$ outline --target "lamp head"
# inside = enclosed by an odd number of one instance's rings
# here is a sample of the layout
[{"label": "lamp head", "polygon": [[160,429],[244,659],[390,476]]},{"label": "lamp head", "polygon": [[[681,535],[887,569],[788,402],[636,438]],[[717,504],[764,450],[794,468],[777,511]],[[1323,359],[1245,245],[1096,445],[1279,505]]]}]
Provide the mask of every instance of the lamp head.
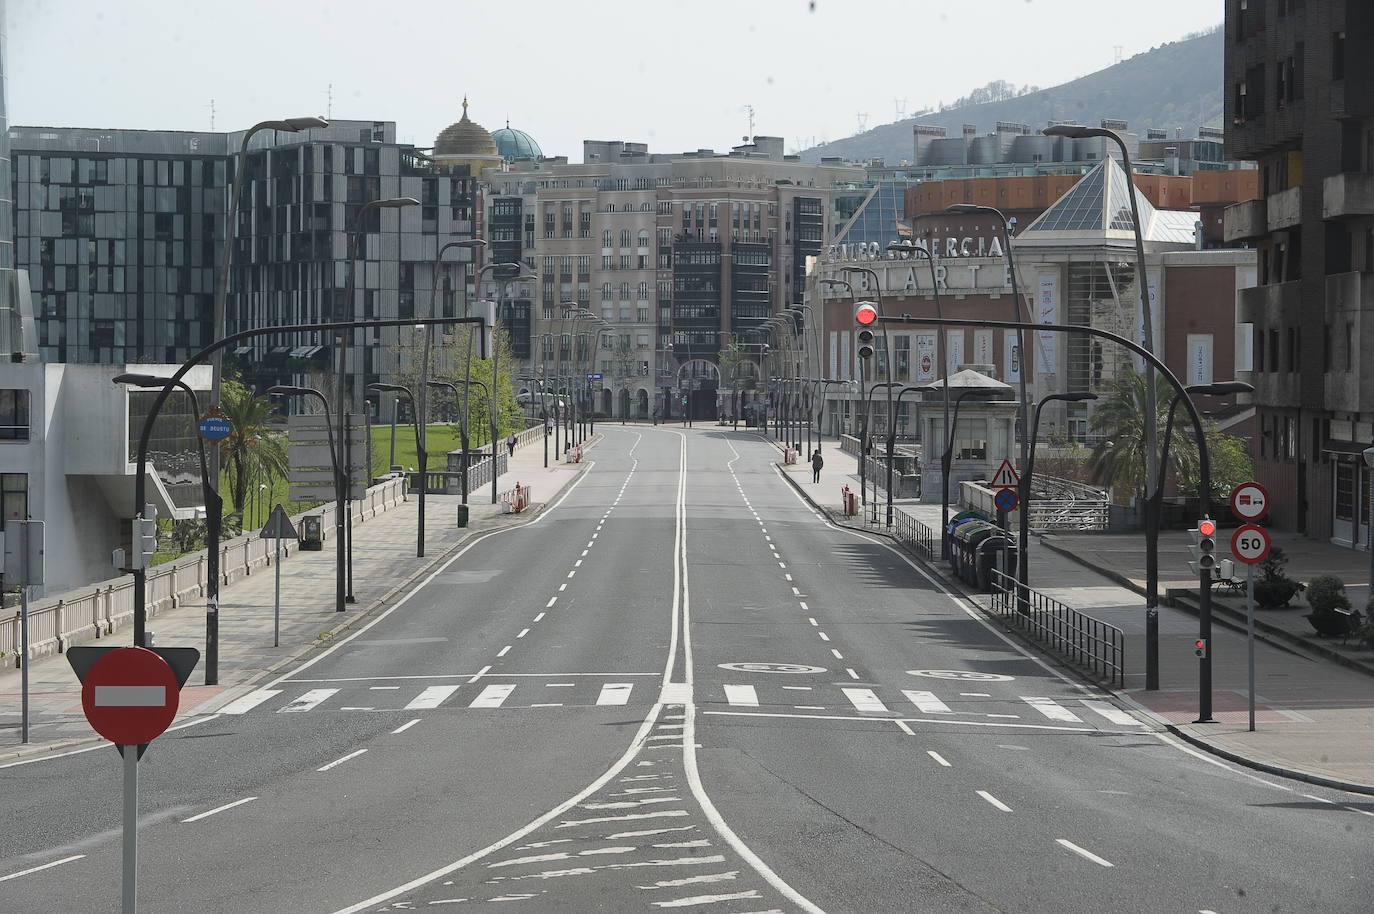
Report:
[{"label": "lamp head", "polygon": [[410,393],[407,389],[400,385],[384,383],[374,383],[366,385],[368,390],[382,392],[401,392]]},{"label": "lamp head", "polygon": [[277,129],[288,129],[294,132],[296,131],[329,127],[329,123],[326,119],[319,117],[308,116],[306,117],[293,117],[285,119],[286,127]]},{"label": "lamp head", "polygon": [[163,387],[170,386],[171,382],[169,378],[146,374],[130,373],[123,373],[112,378],[112,382],[117,384],[141,387]]},{"label": "lamp head", "polygon": [[1191,394],[1218,396],[1245,393],[1253,393],[1255,389],[1253,385],[1247,382],[1233,380],[1209,384],[1191,385],[1186,388],[1187,392]]},{"label": "lamp head", "polygon": [[1057,395],[1056,398],[1067,402],[1093,401],[1098,399],[1098,395],[1094,393],[1085,391],[1073,391]]},{"label": "lamp head", "polygon": [[300,396],[315,393],[312,389],[295,386],[285,385],[274,385],[266,390],[266,394],[270,396]]},{"label": "lamp head", "polygon": [[1361,452],[1366,466],[1374,469],[1374,447],[1368,447]]},{"label": "lamp head", "polygon": [[975,204],[953,204],[945,208],[945,212],[953,214],[970,214],[990,211],[990,208]]}]

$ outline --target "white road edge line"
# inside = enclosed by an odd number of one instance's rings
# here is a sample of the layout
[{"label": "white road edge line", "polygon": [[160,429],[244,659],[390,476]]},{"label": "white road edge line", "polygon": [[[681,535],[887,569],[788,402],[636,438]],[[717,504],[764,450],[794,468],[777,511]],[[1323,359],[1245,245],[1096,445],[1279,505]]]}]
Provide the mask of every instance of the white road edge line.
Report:
[{"label": "white road edge line", "polygon": [[1087,859],[1104,867],[1109,868],[1115,866],[1111,862],[1063,838],[1056,838],[1056,842],[1067,849]]},{"label": "white road edge line", "polygon": [[4,882],[80,859],[82,859],[87,855],[81,854],[77,854],[28,869],[0,877],[0,882]]},{"label": "white road edge line", "polygon": [[254,795],[221,806],[182,820],[183,824],[194,822],[207,818],[218,813],[253,801],[257,799]]}]

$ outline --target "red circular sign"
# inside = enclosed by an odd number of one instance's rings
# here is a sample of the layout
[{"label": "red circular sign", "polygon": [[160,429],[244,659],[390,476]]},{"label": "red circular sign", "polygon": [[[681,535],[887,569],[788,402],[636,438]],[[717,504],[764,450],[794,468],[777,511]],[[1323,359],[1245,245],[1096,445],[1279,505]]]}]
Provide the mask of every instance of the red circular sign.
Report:
[{"label": "red circular sign", "polygon": [[1239,518],[1246,521],[1258,521],[1267,515],[1269,508],[1269,494],[1263,486],[1256,482],[1251,481],[1240,484],[1233,489],[1230,498],[1231,511]]},{"label": "red circular sign", "polygon": [[155,652],[137,647],[127,647],[109,652],[93,664],[82,682],[82,706],[88,720],[96,732],[117,745],[136,745],[149,742],[164,732],[174,719],[178,708],[180,687],[176,675],[166,661]]},{"label": "red circular sign", "polygon": [[1268,533],[1264,528],[1251,524],[1240,526],[1234,533],[1231,540],[1231,551],[1236,560],[1246,564],[1257,564],[1264,561],[1269,555],[1271,543]]},{"label": "red circular sign", "polygon": [[921,357],[920,366],[922,372],[925,373],[929,372],[932,368],[933,362],[929,355],[925,355]]}]

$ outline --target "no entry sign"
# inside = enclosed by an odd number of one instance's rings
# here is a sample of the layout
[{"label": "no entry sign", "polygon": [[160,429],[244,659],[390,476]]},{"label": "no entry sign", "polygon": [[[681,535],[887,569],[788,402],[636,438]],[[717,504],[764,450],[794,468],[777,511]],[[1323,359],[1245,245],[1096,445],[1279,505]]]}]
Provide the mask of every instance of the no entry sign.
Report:
[{"label": "no entry sign", "polygon": [[175,717],[179,702],[180,683],[171,666],[158,653],[138,647],[127,647],[110,651],[95,662],[83,679],[82,706],[89,723],[103,737],[120,746],[148,743],[164,732]]}]

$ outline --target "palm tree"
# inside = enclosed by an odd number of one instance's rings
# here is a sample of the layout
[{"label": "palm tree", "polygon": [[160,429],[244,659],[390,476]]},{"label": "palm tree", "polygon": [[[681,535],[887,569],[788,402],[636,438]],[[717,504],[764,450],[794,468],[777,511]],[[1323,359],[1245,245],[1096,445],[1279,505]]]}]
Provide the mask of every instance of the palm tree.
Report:
[{"label": "palm tree", "polygon": [[[1141,373],[1127,370],[1117,376],[1107,397],[1099,402],[1092,419],[1092,429],[1105,437],[1093,449],[1087,464],[1095,482],[1105,486],[1134,492],[1140,496],[1145,492],[1146,446],[1145,408],[1147,395],[1145,376]],[[1191,429],[1176,420],[1169,444],[1169,460],[1178,480],[1191,482],[1195,487],[1198,463],[1196,444]],[[1167,416],[1174,391],[1167,383],[1157,386],[1157,414],[1162,422]]]},{"label": "palm tree", "polygon": [[259,396],[236,380],[226,378],[223,383],[220,406],[231,423],[232,431],[220,444],[221,453],[228,470],[231,499],[234,513],[242,516],[250,487],[263,482],[270,483],[288,472],[288,458],[286,440],[274,432],[270,423],[276,408],[268,398]]}]

